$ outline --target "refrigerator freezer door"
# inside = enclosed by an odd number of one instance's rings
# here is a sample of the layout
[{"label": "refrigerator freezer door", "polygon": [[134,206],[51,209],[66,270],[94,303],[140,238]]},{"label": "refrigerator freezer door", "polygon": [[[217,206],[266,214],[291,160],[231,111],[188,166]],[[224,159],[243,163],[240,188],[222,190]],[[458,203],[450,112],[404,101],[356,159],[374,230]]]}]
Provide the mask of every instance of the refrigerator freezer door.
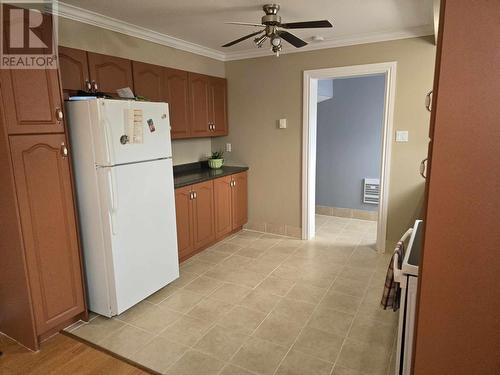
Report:
[{"label": "refrigerator freezer door", "polygon": [[179,271],[177,245],[172,164],[171,158],[153,161],[98,169],[101,194],[105,194],[108,203],[106,214],[110,224],[111,247],[116,300],[111,302],[112,315],[119,314],[179,277]]},{"label": "refrigerator freezer door", "polygon": [[96,164],[100,166],[109,166],[172,157],[171,147],[168,103],[159,103],[117,100],[99,99],[96,102],[99,115],[92,125],[94,129],[94,140],[103,139],[102,146],[95,149],[96,157]]}]

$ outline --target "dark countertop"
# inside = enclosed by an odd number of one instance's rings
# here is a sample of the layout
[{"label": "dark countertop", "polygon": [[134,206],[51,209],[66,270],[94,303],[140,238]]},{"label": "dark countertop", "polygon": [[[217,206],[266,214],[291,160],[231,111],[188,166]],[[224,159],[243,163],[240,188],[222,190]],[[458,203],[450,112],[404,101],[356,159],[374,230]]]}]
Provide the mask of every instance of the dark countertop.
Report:
[{"label": "dark countertop", "polygon": [[210,169],[207,162],[198,162],[179,165],[173,167],[174,181],[174,188],[178,188],[206,181],[225,176],[230,175],[248,170],[248,167],[234,166],[224,166],[219,169]]}]

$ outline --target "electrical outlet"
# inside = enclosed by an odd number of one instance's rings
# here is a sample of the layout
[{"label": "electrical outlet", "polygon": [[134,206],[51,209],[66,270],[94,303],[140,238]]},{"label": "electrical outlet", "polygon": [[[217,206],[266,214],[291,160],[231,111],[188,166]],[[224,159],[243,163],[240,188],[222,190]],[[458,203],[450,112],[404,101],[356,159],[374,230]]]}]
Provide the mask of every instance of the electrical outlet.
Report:
[{"label": "electrical outlet", "polygon": [[230,152],[232,151],[232,147],[231,143],[226,143],[226,152]]}]

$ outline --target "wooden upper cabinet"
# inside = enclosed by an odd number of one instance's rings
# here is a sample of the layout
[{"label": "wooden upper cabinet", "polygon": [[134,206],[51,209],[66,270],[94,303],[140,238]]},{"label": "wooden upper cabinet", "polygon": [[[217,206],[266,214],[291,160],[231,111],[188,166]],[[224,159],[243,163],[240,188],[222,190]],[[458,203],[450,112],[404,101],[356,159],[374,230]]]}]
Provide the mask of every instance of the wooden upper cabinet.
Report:
[{"label": "wooden upper cabinet", "polygon": [[175,189],[175,198],[177,233],[178,250],[179,258],[181,261],[189,257],[193,250],[193,235],[194,231],[193,228],[191,196],[191,186]]},{"label": "wooden upper cabinet", "polygon": [[27,135],[10,137],[10,142],[15,182],[25,249],[25,252],[38,336],[42,334],[84,311],[84,296],[74,208],[69,159],[61,150],[66,140],[64,134],[51,134],[49,135]]},{"label": "wooden upper cabinet", "polygon": [[97,84],[97,91],[105,93],[111,96],[118,97],[116,90],[121,88],[130,87],[134,91],[132,68],[132,65],[130,60],[117,57],[88,52],[88,61],[91,80]]},{"label": "wooden upper cabinet", "polygon": [[158,101],[156,102],[166,101],[166,97],[163,86],[163,68],[159,66],[141,62],[133,61],[132,63],[134,87],[135,91],[134,92],[136,96],[143,96],[149,101]]},{"label": "wooden upper cabinet", "polygon": [[1,70],[0,75],[0,83],[4,94],[2,97],[8,133],[11,134],[34,133],[51,133],[64,132],[64,125],[62,119],[63,114],[58,74],[57,69],[42,69],[36,70],[19,69],[15,70]]},{"label": "wooden upper cabinet", "polygon": [[87,55],[87,51],[60,46],[58,50],[59,62],[59,66],[61,77],[61,81],[62,87],[65,93],[72,94],[79,90],[86,91],[90,91],[90,82]]},{"label": "wooden upper cabinet", "polygon": [[194,237],[194,247],[197,249],[209,244],[215,240],[214,213],[214,200],[213,181],[209,181],[192,185],[192,190],[195,195],[192,201],[193,207]]},{"label": "wooden upper cabinet", "polygon": [[166,100],[169,104],[171,135],[172,139],[189,137],[190,133],[189,99],[189,87],[188,72],[180,70],[168,68],[164,68],[164,85],[166,93]]},{"label": "wooden upper cabinet", "polygon": [[243,172],[232,175],[233,184],[232,191],[232,211],[233,229],[243,226],[247,222],[248,212],[247,206],[248,208],[247,176],[247,172]]},{"label": "wooden upper cabinet", "polygon": [[227,176],[218,178],[213,181],[214,185],[215,218],[215,231],[216,239],[223,237],[233,230],[232,211],[232,180],[231,176]]},{"label": "wooden upper cabinet", "polygon": [[210,77],[210,121],[214,126],[213,135],[220,136],[228,134],[227,109],[227,83],[226,79],[214,77]]},{"label": "wooden upper cabinet", "polygon": [[210,94],[210,77],[204,75],[193,73],[188,73],[189,80],[190,100],[191,124],[191,136],[196,137],[207,136],[211,136],[212,133],[209,127],[210,123],[210,103],[209,98]]}]

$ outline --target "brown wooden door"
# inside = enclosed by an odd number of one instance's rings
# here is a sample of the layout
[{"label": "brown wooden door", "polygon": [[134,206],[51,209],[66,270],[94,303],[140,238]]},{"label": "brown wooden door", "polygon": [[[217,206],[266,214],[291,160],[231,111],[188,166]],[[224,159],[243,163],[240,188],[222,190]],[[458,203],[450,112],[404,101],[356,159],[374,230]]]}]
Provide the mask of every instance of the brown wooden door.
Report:
[{"label": "brown wooden door", "polygon": [[164,82],[166,94],[166,100],[169,104],[169,108],[171,132],[171,139],[185,138],[189,137],[190,133],[189,99],[189,87],[188,72],[169,68],[164,68]]},{"label": "brown wooden door", "polygon": [[214,128],[213,135],[217,136],[228,135],[227,110],[227,82],[224,78],[210,77],[210,121],[214,124]]},{"label": "brown wooden door", "polygon": [[194,248],[198,249],[214,241],[215,237],[214,212],[215,214],[214,205],[214,197],[213,180],[193,185],[192,186],[192,190],[196,197],[192,200],[193,204],[194,238]]},{"label": "brown wooden door", "polygon": [[163,85],[163,68],[159,66],[135,61],[132,62],[134,87],[135,89],[135,95],[144,97],[149,101],[166,101]]},{"label": "brown wooden door", "polygon": [[91,80],[97,84],[97,91],[102,92],[114,97],[118,96],[116,92],[116,89],[128,87],[134,91],[132,69],[132,65],[130,60],[117,57],[88,52],[88,59],[90,75]]},{"label": "brown wooden door", "polygon": [[247,172],[242,172],[237,174],[232,175],[233,184],[232,189],[232,210],[233,230],[242,226],[247,222],[248,212],[248,203],[247,180]]},{"label": "brown wooden door", "polygon": [[209,88],[210,77],[203,75],[192,73],[188,73],[189,81],[190,104],[191,118],[191,136],[196,137],[211,136],[213,132],[209,129],[210,119],[209,98],[210,86]]},{"label": "brown wooden door", "polygon": [[191,186],[175,189],[176,224],[177,228],[178,252],[180,261],[186,259],[194,251],[193,242],[193,235],[194,231],[193,224],[193,219],[191,193]]},{"label": "brown wooden door", "polygon": [[53,134],[49,135],[33,135],[11,136],[10,143],[24,245],[38,336],[84,311],[84,297],[72,190],[69,159],[63,155],[61,148],[66,141],[64,134]]},{"label": "brown wooden door", "polygon": [[3,105],[7,126],[8,134],[37,133],[51,133],[64,132],[64,125],[62,119],[62,105],[58,74],[57,69],[41,69],[37,70],[19,69],[13,70],[0,70],[0,77]]},{"label": "brown wooden door", "polygon": [[230,175],[225,177],[218,178],[213,181],[214,185],[215,218],[215,231],[216,239],[223,237],[233,230],[232,215],[232,180]]},{"label": "brown wooden door", "polygon": [[61,77],[61,84],[65,93],[72,94],[76,93],[78,90],[89,91],[91,90],[90,84],[88,64],[87,55],[87,51],[59,46],[58,48],[59,66]]}]

